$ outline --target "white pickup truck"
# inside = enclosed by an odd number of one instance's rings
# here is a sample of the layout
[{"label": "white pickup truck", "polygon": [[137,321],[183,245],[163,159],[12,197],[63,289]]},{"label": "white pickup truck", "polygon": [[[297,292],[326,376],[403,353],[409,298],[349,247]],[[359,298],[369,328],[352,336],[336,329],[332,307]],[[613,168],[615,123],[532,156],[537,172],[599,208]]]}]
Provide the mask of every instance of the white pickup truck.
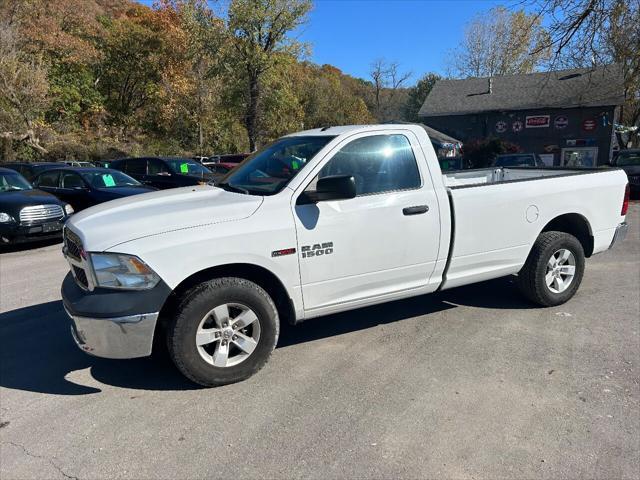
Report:
[{"label": "white pickup truck", "polygon": [[586,258],[609,249],[627,233],[628,179],[622,170],[495,168],[442,174],[426,130],[415,124],[327,127],[284,136],[250,157],[218,184],[154,192],[100,204],[73,216],[65,226],[63,251],[72,268],[62,285],[63,302],[72,322],[72,332],[79,347],[88,353],[107,358],[131,358],[151,355],[153,346],[166,345],[175,364],[186,377],[202,385],[213,386],[244,380],[264,366],[277,342],[280,321],[295,323],[314,317],[516,274],[518,285],[528,300],[547,307],[569,301],[581,284]]}]

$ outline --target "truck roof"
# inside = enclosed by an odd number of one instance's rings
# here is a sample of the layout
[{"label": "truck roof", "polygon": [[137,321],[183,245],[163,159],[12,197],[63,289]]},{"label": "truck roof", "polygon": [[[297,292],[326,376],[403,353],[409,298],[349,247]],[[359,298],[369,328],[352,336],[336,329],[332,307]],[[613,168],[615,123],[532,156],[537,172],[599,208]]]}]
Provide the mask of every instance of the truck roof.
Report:
[{"label": "truck roof", "polygon": [[415,124],[408,124],[404,123],[400,124],[388,124],[355,125],[333,126],[329,126],[293,133],[286,136],[336,136],[348,133],[353,133],[363,131],[399,128],[407,129],[407,127],[419,127]]}]

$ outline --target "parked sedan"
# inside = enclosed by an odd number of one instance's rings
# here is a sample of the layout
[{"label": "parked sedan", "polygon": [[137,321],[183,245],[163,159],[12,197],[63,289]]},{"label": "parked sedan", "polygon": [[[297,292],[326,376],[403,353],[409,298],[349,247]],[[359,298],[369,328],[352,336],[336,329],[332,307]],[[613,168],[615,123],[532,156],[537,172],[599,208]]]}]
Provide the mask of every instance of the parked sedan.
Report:
[{"label": "parked sedan", "polygon": [[163,189],[204,184],[214,179],[214,175],[209,169],[192,159],[168,157],[142,157],[116,160],[111,163],[111,167],[124,172],[144,184]]},{"label": "parked sedan", "polygon": [[60,237],[64,221],[73,213],[73,208],[53,195],[33,188],[25,178],[12,169],[0,168],[0,243],[6,244]]},{"label": "parked sedan", "polygon": [[74,209],[78,211],[100,203],[128,196],[155,191],[155,188],[142,185],[136,180],[117,170],[100,168],[70,167],[43,172],[34,179],[34,186],[52,194],[72,205]]},{"label": "parked sedan", "polygon": [[41,172],[55,168],[60,168],[65,166],[65,164],[56,162],[11,162],[9,163],[3,163],[2,167],[8,168],[18,172],[26,179],[30,182]]},{"label": "parked sedan", "polygon": [[612,163],[615,166],[623,169],[626,173],[628,177],[631,193],[635,196],[640,193],[640,149],[629,149],[620,151],[614,159]]}]

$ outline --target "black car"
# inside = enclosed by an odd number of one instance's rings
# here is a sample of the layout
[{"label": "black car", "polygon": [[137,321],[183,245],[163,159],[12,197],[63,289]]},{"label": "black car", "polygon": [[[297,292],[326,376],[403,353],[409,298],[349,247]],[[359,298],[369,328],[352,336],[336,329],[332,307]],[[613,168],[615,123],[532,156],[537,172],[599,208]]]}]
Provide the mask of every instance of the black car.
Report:
[{"label": "black car", "polygon": [[65,163],[49,162],[11,162],[9,163],[3,163],[1,167],[9,168],[16,171],[29,181],[31,182],[35,176],[44,171],[56,168],[66,167]]},{"label": "black car", "polygon": [[33,188],[31,184],[21,175],[12,169],[0,168],[0,243],[5,244],[18,243],[31,240],[41,240],[61,237],[61,233],[64,222],[73,212],[71,206],[60,200],[53,195]]},{"label": "black car", "polygon": [[128,158],[116,160],[111,163],[111,167],[124,172],[144,184],[163,189],[199,185],[214,179],[213,173],[208,169],[193,159],[166,157],[142,157],[138,158]]},{"label": "black car", "polygon": [[612,162],[613,166],[621,168],[626,172],[629,180],[630,191],[635,196],[640,193],[640,149],[620,150]]},{"label": "black car", "polygon": [[544,163],[540,159],[537,154],[531,153],[513,153],[511,154],[502,154],[498,155],[493,163],[493,166],[500,167],[544,167]]},{"label": "black car", "polygon": [[117,170],[100,168],[68,167],[66,168],[59,168],[41,173],[34,180],[34,186],[56,196],[62,200],[71,204],[75,211],[79,211],[88,207],[111,200],[128,196],[155,191],[155,188],[142,185],[136,180]]}]

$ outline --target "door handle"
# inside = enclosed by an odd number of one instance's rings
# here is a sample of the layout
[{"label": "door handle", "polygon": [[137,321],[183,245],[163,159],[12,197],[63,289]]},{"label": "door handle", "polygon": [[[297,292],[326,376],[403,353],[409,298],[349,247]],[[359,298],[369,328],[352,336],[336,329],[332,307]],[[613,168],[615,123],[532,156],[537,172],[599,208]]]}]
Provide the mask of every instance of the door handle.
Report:
[{"label": "door handle", "polygon": [[407,216],[412,215],[422,214],[428,212],[429,208],[427,205],[421,205],[419,206],[415,206],[407,207],[403,208],[403,214]]}]

